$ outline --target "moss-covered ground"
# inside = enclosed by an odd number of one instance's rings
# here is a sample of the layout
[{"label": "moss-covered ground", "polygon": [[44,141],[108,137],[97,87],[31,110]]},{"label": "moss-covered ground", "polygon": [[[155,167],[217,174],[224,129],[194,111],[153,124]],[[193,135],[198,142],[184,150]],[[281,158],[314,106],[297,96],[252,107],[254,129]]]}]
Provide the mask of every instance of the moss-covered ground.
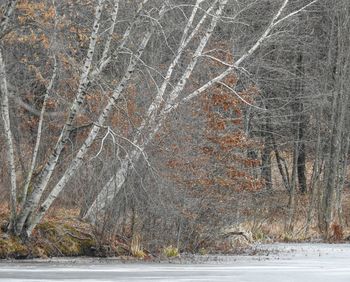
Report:
[{"label": "moss-covered ground", "polygon": [[[24,242],[19,238],[8,234],[0,229],[0,258],[13,258],[17,259],[34,258],[41,258],[65,256],[73,257],[74,256],[115,256],[128,254],[128,248],[125,244],[116,242],[105,244],[98,241],[93,233],[90,225],[80,220],[77,210],[60,209],[62,210],[57,210],[46,218],[38,225],[30,239]],[[0,220],[1,226],[5,226],[8,215],[7,207],[0,207]]]}]

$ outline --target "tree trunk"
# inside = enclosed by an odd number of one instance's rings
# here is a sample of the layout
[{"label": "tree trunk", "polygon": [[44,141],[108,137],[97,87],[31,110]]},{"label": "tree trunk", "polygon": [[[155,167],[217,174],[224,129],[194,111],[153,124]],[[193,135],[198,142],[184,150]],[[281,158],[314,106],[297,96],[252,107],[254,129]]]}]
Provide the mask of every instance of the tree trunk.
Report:
[{"label": "tree trunk", "polygon": [[290,178],[287,165],[285,160],[281,156],[277,146],[276,141],[273,135],[272,136],[273,147],[275,154],[275,156],[277,164],[284,186],[289,193],[291,189],[290,184]]},{"label": "tree trunk", "polygon": [[100,17],[101,19],[103,5],[105,0],[99,0],[95,10],[95,16],[88,50],[82,71],[76,97],[71,107],[65,124],[62,130],[53,152],[50,156],[41,173],[38,180],[34,185],[33,192],[29,195],[23,208],[20,213],[17,225],[17,232],[21,233],[24,225],[30,214],[32,214],[39,203],[42,195],[48,184],[57,164],[62,151],[67,141],[70,132],[73,127],[73,122],[86,96],[86,88],[89,81],[88,77],[91,67],[97,41],[100,24]]},{"label": "tree trunk", "polygon": [[[281,16],[285,9],[289,1],[285,0],[274,16],[270,24],[262,35],[250,49],[237,60],[234,64],[199,88],[180,100],[178,98],[194,68],[206,44],[210,37],[226,3],[226,0],[220,0],[220,4],[215,16],[213,17],[207,33],[203,36],[200,43],[184,73],[165,101],[165,106],[160,110],[156,116],[152,115],[146,117],[147,121],[143,121],[141,127],[147,129],[150,133],[142,132],[138,129],[136,136],[144,136],[143,140],[134,140],[133,143],[139,147],[129,154],[129,159],[136,160],[142,155],[137,151],[143,151],[147,143],[151,141],[160,128],[170,112],[176,109],[180,104],[185,103],[193,99],[205,91],[214,84],[219,82],[230,74],[237,68],[259,48],[264,41],[268,39],[271,32],[277,25],[289,18],[299,13],[317,1],[313,1],[299,9],[282,17]],[[132,168],[128,160],[124,159],[120,168],[116,174],[102,189],[99,195],[90,208],[84,218],[94,220],[98,220],[95,216],[97,211],[107,205],[99,201],[105,199],[114,199],[111,195],[115,195],[123,184],[128,174],[128,170]],[[149,109],[147,112],[155,113]],[[155,96],[161,98],[163,96]]]},{"label": "tree trunk", "polygon": [[297,133],[298,131],[297,138],[298,149],[297,168],[299,191],[304,195],[307,191],[306,168],[306,159],[305,134],[307,123],[306,115],[304,112],[304,104],[301,100],[304,95],[304,77],[303,54],[301,50],[297,56],[296,63],[296,76],[297,78],[295,84],[295,94],[297,98],[296,106],[296,110],[295,114],[297,115],[298,122]]},{"label": "tree trunk", "polygon": [[264,147],[261,156],[261,176],[264,181],[265,185],[266,190],[272,190],[272,176],[271,161],[271,157],[273,145],[272,132],[271,123],[271,119],[268,115],[265,120],[265,124],[263,132],[264,138]]},{"label": "tree trunk", "polygon": [[[334,89],[333,104],[331,124],[331,133],[329,143],[329,151],[328,158],[326,163],[327,169],[324,179],[324,186],[322,206],[322,214],[320,226],[325,238],[329,239],[331,235],[330,228],[334,220],[337,189],[342,190],[341,183],[342,167],[346,164],[342,164],[342,149],[348,145],[343,143],[348,141],[342,137],[347,136],[349,131],[348,116],[348,112],[350,101],[348,92],[350,71],[349,58],[350,51],[349,46],[350,43],[347,35],[350,25],[348,20],[350,12],[347,2],[341,2],[335,18],[337,35],[337,42],[336,67],[334,71]],[[339,190],[338,195],[338,202],[341,202],[341,193]]]},{"label": "tree trunk", "polygon": [[[141,155],[144,154],[144,150],[147,144],[152,140],[166,118],[169,112],[173,110],[177,97],[179,96],[198,61],[201,54],[213,32],[215,27],[226,4],[227,0],[221,1],[218,10],[217,8],[216,14],[212,19],[206,33],[201,39],[199,44],[191,60],[186,69],[166,101],[166,105],[157,116],[156,113],[160,106],[160,102],[163,98],[165,90],[173,70],[179,59],[177,55],[173,62],[168,69],[167,77],[156,96],[154,101],[150,106],[147,112],[148,114],[138,129],[133,142],[137,147],[122,160],[120,168],[117,172],[102,189],[97,197],[88,210],[84,218],[94,223],[98,218],[97,216],[99,212],[103,211],[108,204],[120,190],[124,183],[133,163],[137,162]],[[177,53],[181,55],[183,46],[181,44]],[[151,131],[147,133],[142,132],[146,128]],[[188,38],[192,38],[194,34],[193,33]]]},{"label": "tree trunk", "polygon": [[17,194],[16,173],[15,154],[10,119],[8,93],[7,80],[5,66],[2,54],[2,51],[0,47],[0,75],[1,107],[1,114],[3,122],[7,151],[7,161],[9,170],[10,180],[11,185],[10,188],[10,212],[11,210],[9,228],[11,232],[15,232],[15,226],[17,214],[16,207],[17,209]]},{"label": "tree trunk", "polygon": [[292,235],[294,228],[295,211],[296,207],[297,177],[297,167],[298,151],[299,147],[297,142],[295,141],[294,140],[293,157],[293,162],[291,178],[291,184],[289,196],[288,207],[288,211],[285,229],[287,234]]},{"label": "tree trunk", "polygon": [[[19,224],[21,224],[21,233],[24,238],[29,237],[36,226],[40,221],[70,179],[81,165],[86,154],[98,135],[100,129],[104,127],[105,122],[117,104],[120,96],[129,82],[142,55],[152,35],[152,31],[146,31],[144,35],[137,51],[131,55],[130,61],[124,76],[114,90],[107,104],[101,113],[83,144],[78,151],[74,159],[70,163],[68,167],[57,183],[40,205],[35,213],[32,212],[37,208],[38,202],[33,202],[33,195],[27,202]],[[109,47],[108,38],[104,51],[104,55],[105,57]],[[164,14],[164,4],[159,13],[160,19]],[[88,79],[84,80],[83,92],[86,87],[86,83],[90,83]],[[115,12],[117,11],[117,6],[115,6],[115,11],[111,19],[116,20]],[[41,195],[43,191],[37,190],[35,197]],[[96,9],[96,18],[102,16],[97,13],[102,13]],[[92,34],[97,33],[96,26]],[[125,44],[124,40],[121,44]]]},{"label": "tree trunk", "polygon": [[301,115],[299,124],[298,145],[299,146],[298,151],[297,167],[298,175],[299,191],[303,194],[307,193],[307,189],[306,168],[306,156],[305,135],[305,131],[307,126],[306,122],[306,118],[304,114],[300,113]]},{"label": "tree trunk", "polygon": [[[310,187],[309,192],[309,205],[307,213],[305,228],[304,236],[307,237],[309,232],[309,228],[312,221],[312,218],[313,212],[316,206],[317,200],[319,200],[320,191],[320,187],[321,163],[321,130],[321,126],[322,125],[318,124],[317,131],[317,138],[316,149],[314,155],[314,160],[312,174],[309,187]],[[321,117],[321,113],[319,111],[316,115],[316,117]]]}]

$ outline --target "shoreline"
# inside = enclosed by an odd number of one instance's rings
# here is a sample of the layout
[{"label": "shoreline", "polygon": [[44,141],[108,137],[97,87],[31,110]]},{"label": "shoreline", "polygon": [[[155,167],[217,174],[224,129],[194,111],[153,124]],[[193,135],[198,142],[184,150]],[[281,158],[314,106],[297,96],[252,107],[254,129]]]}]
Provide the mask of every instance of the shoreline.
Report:
[{"label": "shoreline", "polygon": [[58,256],[46,258],[27,258],[23,259],[7,258],[0,259],[0,265],[9,263],[18,264],[56,264],[64,266],[74,265],[79,266],[93,263],[95,265],[122,264],[176,264],[187,265],[185,264],[227,263],[245,261],[257,261],[273,259],[281,259],[296,256],[308,256],[306,257],[331,255],[332,252],[343,252],[348,251],[350,254],[350,243],[346,242],[338,243],[321,243],[317,242],[309,243],[285,243],[275,242],[277,243],[259,244],[252,245],[246,253],[214,254],[207,254],[205,255],[184,253],[177,257],[169,258],[159,256],[157,257],[142,259],[131,256],[117,256],[105,257],[83,256]]}]

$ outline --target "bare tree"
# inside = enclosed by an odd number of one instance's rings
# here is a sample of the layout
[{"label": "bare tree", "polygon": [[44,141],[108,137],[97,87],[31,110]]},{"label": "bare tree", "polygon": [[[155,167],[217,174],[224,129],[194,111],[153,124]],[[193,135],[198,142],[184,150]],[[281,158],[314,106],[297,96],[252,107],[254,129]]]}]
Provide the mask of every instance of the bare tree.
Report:
[{"label": "bare tree", "polygon": [[[221,35],[231,44],[237,38],[229,38],[233,33],[230,28],[240,26],[240,16],[262,4],[257,1],[202,0],[184,1],[155,1],[145,0],[137,3],[97,0],[84,12],[93,14],[92,22],[84,15],[85,33],[73,34],[82,42],[76,50],[68,50],[59,42],[63,5],[53,2],[55,9],[48,51],[42,50],[50,64],[42,83],[43,91],[39,109],[30,105],[19,95],[11,94],[9,89],[5,51],[5,46],[0,54],[0,64],[1,110],[5,132],[8,165],[11,184],[11,228],[13,233],[28,238],[55,201],[78,177],[85,164],[103,157],[104,151],[113,151],[112,164],[101,180],[83,217],[96,225],[109,209],[119,210],[115,203],[120,203],[121,194],[129,188],[141,165],[152,166],[148,152],[159,134],[181,109],[216,87],[231,94],[248,108],[259,110],[264,121],[261,125],[265,145],[262,153],[263,167],[262,174],[267,186],[272,189],[272,155],[274,151],[284,185],[290,193],[290,217],[289,226],[292,226],[297,181],[302,192],[307,191],[306,165],[307,157],[308,119],[312,117],[307,110],[308,85],[306,81],[308,57],[304,44],[298,45],[297,51],[291,56],[293,68],[288,69],[288,87],[274,88],[272,94],[258,106],[241,95],[237,85],[231,85],[227,80],[230,75],[238,73],[243,81],[246,77],[254,82],[249,72],[254,56],[265,56],[266,52],[273,52],[276,60],[284,50],[277,42],[284,37],[296,22],[300,27],[303,21],[295,20],[319,1],[268,1],[269,7],[261,25],[252,29],[252,33],[245,33],[233,53],[231,47],[224,49],[219,43]],[[327,230],[331,224],[334,195],[339,203],[344,175],[346,159],[349,135],[346,127],[349,123],[346,113],[348,102],[344,84],[348,70],[344,63],[347,57],[345,37],[338,41],[339,54],[337,66],[339,71],[335,73],[337,89],[334,93],[331,139],[325,176],[322,213]],[[11,122],[11,106],[8,99],[11,95],[32,114],[37,116],[36,133],[29,162],[22,169],[26,176],[19,179],[16,159],[22,155],[16,151],[13,132],[16,127]],[[280,150],[276,132],[284,125],[276,116],[282,113],[295,138],[288,147],[293,153],[291,176]],[[64,101],[57,114],[65,120],[57,125],[58,136],[53,136],[54,143],[45,142],[45,123],[56,114],[49,111],[49,101],[53,96]],[[16,1],[8,1],[7,9],[0,23],[2,41],[7,35],[7,26],[16,6]],[[281,104],[288,93],[295,95],[287,100],[288,112],[270,110],[269,99],[280,98]],[[62,70],[65,64],[70,64],[80,76],[73,78],[72,86],[64,85],[69,73]],[[127,109],[131,101],[139,108],[133,113]],[[86,112],[90,113],[85,124],[78,121]],[[61,94],[71,86],[70,98]],[[131,87],[136,88],[136,99],[131,98]],[[93,110],[89,100],[98,97]],[[219,52],[229,54],[227,58],[219,57]],[[295,38],[304,36],[293,30]],[[20,204],[16,203],[18,194],[22,196]],[[17,80],[12,88],[21,88]],[[336,37],[341,37],[346,27],[342,29]],[[70,54],[63,60],[63,51]],[[280,89],[289,91],[284,94],[279,93]],[[40,158],[40,150],[45,151]],[[138,116],[133,121],[132,115]]]},{"label": "bare tree", "polygon": [[[285,0],[274,16],[271,22],[263,34],[249,50],[245,53],[232,65],[226,62],[221,63],[226,66],[229,65],[227,69],[214,78],[210,80],[201,87],[189,94],[183,97],[179,96],[184,87],[196,64],[198,56],[202,55],[203,50],[217,23],[217,18],[213,18],[211,24],[208,29],[205,37],[203,37],[193,57],[179,82],[170,93],[163,108],[159,110],[159,113],[155,124],[152,115],[148,122],[150,130],[142,145],[138,145],[139,141],[136,139],[132,142],[139,146],[122,161],[121,166],[117,173],[104,187],[85,215],[85,218],[88,218],[95,223],[99,211],[103,210],[107,203],[112,200],[119,191],[125,180],[133,163],[137,161],[144,150],[147,143],[151,140],[161,127],[168,114],[178,107],[180,104],[185,103],[193,99],[205,91],[210,87],[216,83],[221,83],[222,80],[236,69],[260,47],[269,37],[274,28],[284,21],[297,14],[317,1],[313,1],[302,7],[284,16],[281,16],[289,2]],[[220,17],[225,2],[220,5],[216,13]],[[227,85],[223,84],[235,93],[237,93]],[[138,131],[140,132],[143,128],[141,127]]]}]

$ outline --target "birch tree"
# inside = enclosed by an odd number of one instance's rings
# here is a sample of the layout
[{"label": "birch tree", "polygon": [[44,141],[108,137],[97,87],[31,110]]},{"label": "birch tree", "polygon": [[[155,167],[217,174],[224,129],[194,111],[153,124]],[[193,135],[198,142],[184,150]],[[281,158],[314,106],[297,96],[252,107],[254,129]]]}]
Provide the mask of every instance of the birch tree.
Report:
[{"label": "birch tree", "polygon": [[[114,1],[114,8],[112,13],[108,15],[111,23],[108,31],[107,38],[102,49],[103,50],[101,58],[95,63],[93,58],[97,57],[96,52],[97,48],[102,48],[96,43],[101,33],[100,28],[103,11],[106,10],[106,5],[104,0],[96,1],[93,25],[86,56],[81,70],[80,79],[75,98],[71,105],[67,118],[60,135],[52,152],[42,170],[38,178],[34,176],[34,169],[40,144],[42,127],[45,115],[47,99],[53,89],[55,79],[57,75],[58,66],[56,58],[56,54],[54,54],[54,63],[51,80],[49,81],[40,114],[36,140],[29,172],[23,186],[21,208],[17,219],[16,216],[17,199],[15,156],[12,139],[9,113],[8,92],[7,88],[5,67],[2,55],[1,58],[1,90],[3,96],[2,111],[7,142],[9,149],[8,159],[12,186],[11,190],[12,214],[12,224],[17,223],[12,228],[16,234],[21,234],[25,237],[30,234],[32,230],[44,213],[44,211],[36,215],[35,220],[31,218],[35,216],[37,207],[42,200],[43,193],[48,190],[48,186],[61,156],[70,134],[73,129],[73,124],[76,117],[85,101],[89,86],[101,73],[109,62],[117,58],[117,57],[126,44],[132,30],[137,22],[140,22],[140,15],[145,5],[148,1],[146,0],[140,3],[130,25],[126,30],[118,46],[112,54],[111,49],[111,44],[115,29],[119,5],[119,0]],[[88,148],[96,137],[99,130],[132,75],[134,69],[151,35],[151,31],[147,31],[136,54],[131,53],[130,63],[125,76],[116,88],[105,109],[101,114],[89,137],[84,144],[76,160],[71,163],[71,167],[75,168]],[[9,1],[1,23],[2,30],[1,34],[5,33],[8,21],[16,6],[16,1]],[[67,181],[65,174],[61,179],[61,184],[57,185],[46,202],[53,201],[57,193],[57,187],[62,187],[62,183]],[[33,186],[29,194],[29,186]],[[71,177],[71,171],[68,169],[69,173]]]},{"label": "birch tree", "polygon": [[[1,48],[3,47],[0,45],[0,78],[1,106],[1,114],[3,122],[6,143],[7,149],[7,158],[8,166],[10,177],[11,184],[10,193],[10,208],[11,212],[9,229],[12,230],[16,222],[17,213],[16,209],[17,205],[17,188],[16,171],[15,154],[13,141],[13,137],[11,129],[10,115],[9,96],[7,81],[6,68]],[[4,13],[0,21],[0,38],[5,34],[8,28],[8,24],[13,13],[17,2],[12,0],[13,1],[8,1],[7,5],[5,8]]]},{"label": "birch tree", "polygon": [[[103,52],[101,61],[96,69],[92,71],[92,62],[99,30],[99,22],[101,17],[103,5],[103,1],[99,1],[96,7],[95,16],[95,21],[93,25],[93,30],[90,39],[90,45],[88,50],[86,60],[82,72],[79,86],[76,98],[71,107],[70,112],[55,149],[43,171],[38,182],[29,198],[28,198],[19,218],[17,231],[23,230],[24,223],[26,224],[25,229],[28,237],[34,228],[46,212],[63,188],[67,182],[81,164],[84,156],[91,145],[96,138],[100,129],[118,101],[119,97],[127,85],[144,50],[152,34],[152,31],[147,31],[142,39],[139,47],[135,54],[131,53],[130,61],[123,77],[109,99],[109,101],[78,152],[76,158],[71,162],[66,171],[56,185],[51,191],[48,196],[40,206],[38,211],[35,215],[33,211],[38,205],[41,199],[43,193],[48,184],[50,177],[56,166],[58,159],[68,137],[69,133],[72,128],[72,124],[81,104],[82,104],[87,93],[86,89],[90,81],[100,73],[114,55],[108,55],[112,36],[117,17],[118,1],[115,2],[114,11],[111,16],[112,24]],[[130,27],[125,32],[119,47],[121,49],[130,35]],[[142,6],[148,1],[143,1],[138,9],[138,13],[142,10]],[[163,17],[164,9],[160,8],[159,13],[159,17]],[[88,77],[91,72],[92,78]]]},{"label": "birch tree", "polygon": [[7,148],[7,158],[10,175],[11,182],[10,195],[11,213],[10,224],[9,228],[12,229],[16,221],[17,211],[16,213],[17,199],[17,189],[15,157],[13,139],[11,128],[10,118],[9,111],[9,99],[6,77],[6,73],[3,58],[0,50],[0,76],[1,82],[0,80],[1,98],[1,110],[4,128]]},{"label": "birch tree", "polygon": [[[99,212],[103,211],[108,204],[118,193],[126,179],[133,163],[137,161],[148,144],[159,130],[170,113],[183,103],[185,103],[197,97],[216,83],[220,83],[235,93],[237,93],[232,89],[221,81],[238,68],[267,40],[276,26],[301,12],[308,7],[315,3],[316,1],[309,2],[308,4],[294,11],[284,15],[285,10],[290,1],[284,1],[279,9],[274,16],[271,22],[265,31],[252,47],[245,53],[232,65],[226,62],[221,62],[225,66],[229,65],[227,69],[194,91],[183,96],[180,96],[198,61],[198,58],[203,55],[203,51],[215,27],[227,1],[220,1],[219,7],[216,11],[216,17],[213,17],[204,37],[202,37],[194,54],[183,74],[165,100],[163,107],[158,110],[159,113],[155,119],[151,116],[146,118],[143,123],[148,125],[148,132],[143,134],[146,138],[141,141],[134,139],[133,144],[137,144],[137,148],[130,153],[121,161],[120,168],[115,175],[103,188],[87,212],[85,218],[93,222],[96,222]],[[152,104],[149,112],[151,112],[154,106]],[[142,131],[144,127],[140,127],[138,132]]]},{"label": "birch tree", "polygon": [[[62,59],[62,53],[55,46],[59,37],[56,33],[62,25],[59,15],[61,11],[53,0],[55,29],[50,39],[49,49],[51,68],[44,80],[45,88],[41,109],[37,112],[38,120],[35,139],[26,176],[21,185],[17,188],[17,179],[16,156],[11,129],[8,97],[9,93],[6,77],[6,57],[0,53],[0,82],[2,99],[1,110],[5,132],[5,138],[8,149],[8,165],[11,184],[12,232],[25,238],[30,237],[34,229],[46,214],[55,201],[65,190],[83,166],[89,156],[102,152],[106,136],[112,136],[118,151],[118,165],[111,178],[103,184],[84,217],[95,224],[118,195],[120,190],[134,171],[135,165],[143,159],[149,165],[147,150],[172,114],[184,104],[189,103],[218,85],[251,107],[255,107],[238,94],[236,90],[226,82],[226,78],[234,73],[243,71],[250,58],[271,38],[278,35],[278,28],[313,5],[316,1],[307,1],[306,5],[293,10],[288,0],[278,1],[279,5],[270,22],[255,42],[243,51],[241,56],[233,61],[224,60],[214,56],[216,50],[215,37],[223,26],[234,23],[237,17],[246,7],[240,8],[236,1],[222,0],[211,1],[195,0],[185,4],[174,1],[151,1],[145,0],[134,3],[124,3],[118,0],[111,1],[97,0],[93,2],[93,12],[92,25],[88,29],[90,33],[76,34],[87,42],[85,46],[71,52],[80,54],[80,58],[72,56]],[[79,75],[71,97],[61,96],[62,100],[66,99],[68,106],[63,123],[55,142],[48,151],[45,160],[39,165],[38,153],[43,145],[43,131],[48,113],[48,99],[55,95],[59,96],[60,87],[64,82],[61,77],[63,68],[67,61],[73,66],[79,69]],[[124,134],[117,128],[112,128],[110,120],[121,107],[122,101],[128,99],[128,87],[141,81],[145,76],[151,92],[147,97],[148,90],[142,89],[139,94],[139,99],[146,102],[146,110],[139,114],[141,118],[131,131]],[[80,115],[84,112],[90,95],[94,90],[100,97],[100,104],[91,117],[85,134],[81,135],[82,141],[69,157],[66,153]],[[16,6],[16,1],[9,1],[1,23],[0,38],[6,38],[6,27]],[[167,30],[178,31],[167,18],[178,13],[183,15],[181,35],[167,34]],[[219,69],[199,76],[201,68],[212,61],[220,65]],[[122,9],[130,9],[132,16],[125,19],[119,19],[126,12]],[[159,46],[166,46],[167,54],[157,54]],[[151,64],[162,55],[167,59],[157,61],[158,66]],[[20,204],[16,202],[18,190],[22,196]]]}]

